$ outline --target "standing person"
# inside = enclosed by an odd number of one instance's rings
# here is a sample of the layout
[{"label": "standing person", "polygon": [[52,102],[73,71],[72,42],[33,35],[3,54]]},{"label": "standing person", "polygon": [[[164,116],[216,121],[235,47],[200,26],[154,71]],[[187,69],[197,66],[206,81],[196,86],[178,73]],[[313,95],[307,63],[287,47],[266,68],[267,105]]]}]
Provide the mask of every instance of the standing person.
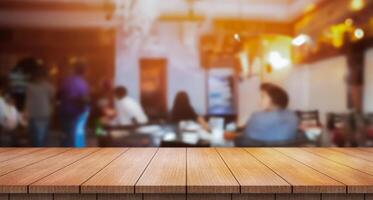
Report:
[{"label": "standing person", "polygon": [[61,125],[64,132],[66,134],[63,143],[64,146],[69,147],[71,146],[76,147],[86,147],[85,133],[85,129],[86,125],[89,115],[89,87],[87,82],[84,77],[86,68],[85,64],[81,61],[77,61],[72,64],[73,68],[74,68],[69,76],[68,76],[63,80],[58,93],[59,98],[60,102],[60,109]]},{"label": "standing person", "polygon": [[39,66],[32,75],[30,83],[28,83],[26,93],[26,104],[25,109],[26,111],[25,116],[27,117],[29,126],[29,131],[33,147],[45,147],[46,137],[48,132],[49,122],[51,116],[51,112],[52,107],[51,103],[53,99],[54,95],[54,89],[52,85],[47,81],[47,74],[45,70],[42,66]]},{"label": "standing person", "polygon": [[4,93],[3,85],[0,85],[0,146],[4,145],[2,144],[3,140],[3,133],[4,131],[3,122],[5,119],[6,104],[5,100]]},{"label": "standing person", "polygon": [[129,125],[144,124],[148,122],[148,118],[140,104],[138,102],[127,95],[127,90],[124,86],[120,86],[115,89],[115,101],[116,117],[115,124],[122,125],[122,126]]},{"label": "standing person", "polygon": [[292,145],[296,139],[298,128],[298,119],[295,113],[287,109],[289,98],[287,93],[280,87],[270,83],[264,83],[260,86],[261,96],[261,105],[262,111],[253,114],[247,124],[243,135],[242,135],[236,139],[236,146],[285,146]]},{"label": "standing person", "polygon": [[[7,94],[4,98],[5,101],[4,108],[3,118],[1,119],[0,123],[3,129],[3,134],[6,138],[10,138],[10,141],[9,146],[13,146],[16,144],[16,140],[17,132],[16,133],[17,128],[21,125],[26,125],[23,120],[22,117],[18,111],[15,104],[15,100],[13,99],[11,95]],[[4,137],[0,138],[4,140]]]}]

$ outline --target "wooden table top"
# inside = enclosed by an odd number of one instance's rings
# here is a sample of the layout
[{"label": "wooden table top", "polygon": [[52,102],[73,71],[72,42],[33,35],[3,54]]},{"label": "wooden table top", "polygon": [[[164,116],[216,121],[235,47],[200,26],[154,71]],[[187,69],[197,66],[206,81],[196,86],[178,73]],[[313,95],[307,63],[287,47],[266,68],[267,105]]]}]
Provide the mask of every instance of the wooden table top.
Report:
[{"label": "wooden table top", "polygon": [[119,193],[130,194],[139,193],[143,194],[156,193],[178,194],[193,193],[197,194],[206,193],[212,194],[225,193],[233,194],[238,193],[333,193],[373,193],[373,149],[367,148],[225,148],[86,148],[82,149],[62,148],[0,148],[0,193],[85,193]]}]

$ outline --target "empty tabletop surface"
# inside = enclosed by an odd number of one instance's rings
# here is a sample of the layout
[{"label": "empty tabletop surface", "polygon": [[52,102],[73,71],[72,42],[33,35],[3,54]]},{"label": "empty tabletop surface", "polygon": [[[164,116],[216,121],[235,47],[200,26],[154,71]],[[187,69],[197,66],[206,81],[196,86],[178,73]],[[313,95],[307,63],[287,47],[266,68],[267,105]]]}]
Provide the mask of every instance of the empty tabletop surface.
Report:
[{"label": "empty tabletop surface", "polygon": [[337,194],[354,193],[373,193],[373,149],[367,148],[84,148],[80,149],[66,148],[0,148],[0,193],[43,193],[58,194],[99,193],[148,194],[152,193],[181,194],[189,193],[194,194],[211,194],[266,193],[270,194],[279,193],[297,193],[301,194],[310,193],[333,193]]}]

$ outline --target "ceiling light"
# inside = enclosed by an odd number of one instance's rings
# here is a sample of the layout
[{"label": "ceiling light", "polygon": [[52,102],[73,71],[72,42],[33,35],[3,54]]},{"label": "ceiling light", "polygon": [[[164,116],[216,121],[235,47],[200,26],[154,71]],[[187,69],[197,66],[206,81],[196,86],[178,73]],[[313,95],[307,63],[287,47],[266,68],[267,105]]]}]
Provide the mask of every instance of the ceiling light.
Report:
[{"label": "ceiling light", "polygon": [[350,5],[351,10],[356,11],[358,11],[364,8],[365,4],[365,1],[363,0],[351,0]]},{"label": "ceiling light", "polygon": [[356,39],[362,39],[364,36],[365,35],[364,30],[363,30],[359,28],[358,28],[354,31],[354,35]]},{"label": "ceiling light", "polygon": [[345,21],[345,25],[348,26],[352,26],[354,22],[351,18],[347,18]]},{"label": "ceiling light", "polygon": [[292,44],[295,46],[300,46],[310,41],[311,38],[307,35],[303,34],[298,35],[296,38],[295,37],[292,41]]},{"label": "ceiling light", "polygon": [[268,59],[268,63],[275,69],[282,69],[290,65],[290,60],[286,58],[283,57],[280,53],[276,51],[273,51],[269,53]]},{"label": "ceiling light", "polygon": [[234,39],[239,42],[240,42],[241,39],[239,34],[237,33],[234,34]]}]

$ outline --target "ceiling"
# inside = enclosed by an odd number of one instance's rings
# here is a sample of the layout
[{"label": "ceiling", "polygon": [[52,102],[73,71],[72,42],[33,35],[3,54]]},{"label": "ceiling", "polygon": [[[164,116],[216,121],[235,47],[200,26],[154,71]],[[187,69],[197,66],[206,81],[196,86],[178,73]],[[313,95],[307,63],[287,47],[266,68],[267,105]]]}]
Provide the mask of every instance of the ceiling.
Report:
[{"label": "ceiling", "polygon": [[[257,20],[285,22],[291,22],[304,13],[307,8],[320,2],[322,0],[0,0],[0,26],[23,26],[64,27],[106,27],[114,26],[117,22],[114,17],[110,16],[110,12],[114,12],[114,15],[124,15],[132,9],[136,9],[132,15],[149,15],[149,11],[153,17],[168,16],[200,16],[207,19],[218,18],[223,18]],[[127,9],[123,10],[124,6]]]}]

